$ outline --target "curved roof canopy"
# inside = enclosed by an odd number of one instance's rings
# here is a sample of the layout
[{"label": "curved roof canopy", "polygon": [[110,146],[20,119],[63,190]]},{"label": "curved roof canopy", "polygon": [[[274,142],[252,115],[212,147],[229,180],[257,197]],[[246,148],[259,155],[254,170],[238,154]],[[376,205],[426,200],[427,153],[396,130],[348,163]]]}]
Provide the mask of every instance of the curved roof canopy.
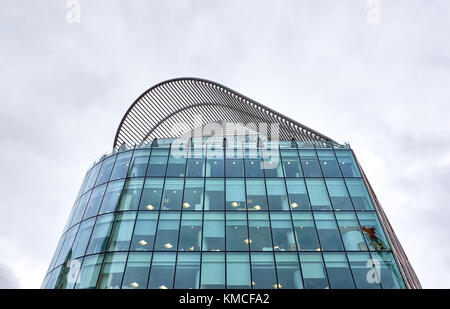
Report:
[{"label": "curved roof canopy", "polygon": [[[328,142],[337,143],[328,137],[295,121],[220,84],[207,80],[195,78],[178,78],[162,82],[145,91],[130,107],[124,116],[117,130],[113,147],[119,147],[124,144],[129,146],[137,144],[144,144],[156,138],[175,138],[187,133],[200,126],[212,123],[240,123],[246,125],[250,123],[257,124],[265,123],[269,125],[274,123],[279,125],[279,140],[289,140],[293,139],[306,142]],[[177,130],[173,130],[176,126]]]}]

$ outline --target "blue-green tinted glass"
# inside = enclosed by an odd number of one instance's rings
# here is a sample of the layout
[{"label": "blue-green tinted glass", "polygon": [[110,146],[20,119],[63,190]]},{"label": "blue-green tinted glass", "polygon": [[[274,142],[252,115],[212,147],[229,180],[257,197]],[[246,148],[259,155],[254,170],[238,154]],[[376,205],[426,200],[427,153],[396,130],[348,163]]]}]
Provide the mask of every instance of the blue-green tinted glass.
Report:
[{"label": "blue-green tinted glass", "polygon": [[202,213],[184,212],[183,211],[180,229],[180,234],[179,238],[178,251],[200,251],[202,242]]},{"label": "blue-green tinted glass", "polygon": [[96,185],[102,184],[108,181],[110,177],[112,169],[114,165],[115,159],[116,161],[116,155],[109,157],[103,161],[99,174],[96,181]]},{"label": "blue-green tinted glass", "polygon": [[287,191],[288,191],[289,203],[291,210],[296,211],[311,210],[308,196],[305,184],[303,179],[286,179]]},{"label": "blue-green tinted glass", "polygon": [[364,183],[362,179],[345,179],[351,199],[356,210],[374,210],[372,202],[367,191]]},{"label": "blue-green tinted glass", "polygon": [[250,241],[248,236],[247,221],[247,217],[246,213],[228,212],[226,214],[226,251],[248,251]]},{"label": "blue-green tinted glass", "polygon": [[64,241],[64,243],[59,254],[56,265],[59,265],[65,263],[73,257],[72,254],[73,254],[71,249],[76,235],[79,227],[81,225],[77,225],[72,228],[68,230],[67,235]]},{"label": "blue-green tinted glass", "polygon": [[333,213],[327,213],[315,213],[314,216],[318,233],[320,243],[323,250],[328,251],[344,251],[344,249],[336,223]]},{"label": "blue-green tinted glass", "polygon": [[369,253],[359,252],[347,253],[350,266],[357,289],[380,289],[381,287],[379,279]]},{"label": "blue-green tinted glass", "polygon": [[204,195],[203,193],[204,179],[186,179],[183,198],[183,202],[182,206],[183,210],[194,210],[201,211],[203,208],[203,199]]},{"label": "blue-green tinted glass", "polygon": [[289,289],[303,289],[303,285],[299,262],[298,257],[296,253],[284,252],[275,252],[276,267],[278,280],[278,288]]},{"label": "blue-green tinted glass", "polygon": [[375,213],[362,212],[358,212],[357,215],[360,222],[361,228],[365,237],[368,246],[370,250],[381,251],[385,250],[389,250],[390,247],[380,223]]},{"label": "blue-green tinted glass", "polygon": [[297,240],[298,248],[301,251],[316,251],[320,249],[320,247],[312,214],[308,213],[292,213],[293,222]]},{"label": "blue-green tinted glass", "polygon": [[140,205],[139,209],[149,211],[156,210],[160,209],[161,197],[163,191],[163,187],[164,179],[162,178],[146,178],[145,181],[141,198]]},{"label": "blue-green tinted glass", "polygon": [[122,284],[122,289],[145,289],[147,286],[148,277],[151,263],[152,253],[142,252],[130,252],[128,258]]},{"label": "blue-green tinted glass", "polygon": [[345,177],[361,177],[359,170],[352,153],[351,150],[345,150],[339,149],[341,150],[335,150],[337,159],[343,175]]},{"label": "blue-green tinted glass", "polygon": [[313,252],[309,253],[301,253],[299,254],[305,289],[325,289],[329,288],[328,278],[326,273],[322,258],[321,253],[317,252]]},{"label": "blue-green tinted glass", "polygon": [[218,149],[212,150],[208,149],[207,155],[206,174],[207,177],[223,177],[224,175],[224,154],[223,149]]},{"label": "blue-green tinted glass", "polygon": [[376,273],[378,276],[378,281],[381,282],[382,289],[404,289],[405,285],[395,259],[391,252],[385,252],[382,251],[378,252],[371,252],[372,261],[377,269],[378,267],[378,272]]},{"label": "blue-green tinted glass", "polygon": [[93,190],[91,195],[85,212],[83,216],[83,219],[89,218],[97,215],[106,189],[106,184],[104,184],[97,187]]},{"label": "blue-green tinted glass", "polygon": [[341,177],[341,173],[335,156],[333,150],[325,150],[321,149],[323,150],[317,150],[317,152],[322,172],[323,172],[324,177]]},{"label": "blue-green tinted glass", "polygon": [[131,245],[131,250],[136,251],[152,251],[154,243],[156,231],[158,212],[139,212],[137,217],[136,224],[134,229],[133,234]]},{"label": "blue-green tinted glass", "polygon": [[125,182],[125,180],[117,180],[119,181],[115,181],[109,182],[102,203],[99,214],[102,214],[112,212],[116,210],[119,202],[123,186]]},{"label": "blue-green tinted glass", "polygon": [[128,151],[126,152],[117,154],[117,158],[114,167],[111,174],[111,180],[119,179],[124,178],[126,177],[130,163],[130,162],[132,155],[132,151]]},{"label": "blue-green tinted glass", "polygon": [[342,210],[353,210],[352,202],[351,201],[345,184],[342,179],[325,179],[326,184],[330,197],[333,208],[337,211]]},{"label": "blue-green tinted glass", "polygon": [[247,178],[262,177],[264,177],[264,172],[262,168],[262,160],[259,156],[255,158],[247,158],[244,160],[245,164],[245,173]]},{"label": "blue-green tinted glass", "polygon": [[101,163],[97,163],[92,169],[90,173],[90,175],[85,187],[85,191],[91,190],[96,181],[99,171],[101,167],[102,163],[100,162]]},{"label": "blue-green tinted glass", "polygon": [[173,288],[173,281],[175,268],[176,252],[154,252],[153,257],[148,286],[149,289],[169,289]]},{"label": "blue-green tinted glass", "polygon": [[270,223],[268,213],[248,213],[248,219],[249,223],[250,249],[252,251],[273,251],[273,247],[271,233]]},{"label": "blue-green tinted glass", "polygon": [[361,230],[359,223],[355,214],[353,213],[336,213],[336,217],[340,231],[341,233],[345,248],[348,251],[364,251],[368,250],[363,236]]},{"label": "blue-green tinted glass", "polygon": [[172,149],[171,154],[169,157],[168,162],[166,176],[169,177],[183,177],[185,176],[186,166],[186,156],[181,155],[185,152],[177,151],[176,149]]},{"label": "blue-green tinted glass", "polygon": [[176,251],[177,247],[180,221],[180,212],[161,212],[160,214],[156,237],[155,246],[155,250],[160,251]]},{"label": "blue-green tinted glass", "polygon": [[274,262],[274,258],[273,253],[253,252],[252,251],[251,256],[252,283],[253,288],[260,289],[275,289],[279,288],[278,282],[277,282]]},{"label": "blue-green tinted glass", "polygon": [[130,242],[132,237],[135,220],[136,216],[136,212],[126,212],[122,213],[119,213],[116,215],[114,224],[109,245],[108,246],[108,251],[125,251],[129,250]]},{"label": "blue-green tinted glass", "polygon": [[166,179],[165,183],[163,196],[161,208],[163,210],[180,210],[181,208],[183,192],[184,179]]},{"label": "blue-green tinted glass", "polygon": [[205,211],[212,210],[224,210],[224,201],[225,197],[224,188],[224,180],[222,179],[206,178],[205,195],[205,202],[204,209]]},{"label": "blue-green tinted glass", "polygon": [[331,289],[354,289],[355,287],[352,276],[346,257],[345,253],[324,253],[324,259],[326,267],[330,285]]},{"label": "blue-green tinted glass", "polygon": [[244,177],[244,170],[243,159],[241,158],[232,158],[228,159],[227,157],[226,162],[226,177]]},{"label": "blue-green tinted glass", "polygon": [[77,209],[74,215],[73,220],[71,224],[72,225],[76,224],[76,223],[80,222],[86,209],[90,196],[92,192],[90,191],[86,193],[80,198]]},{"label": "blue-green tinted glass", "polygon": [[147,176],[165,176],[166,167],[168,158],[168,150],[162,149],[154,149],[153,147],[151,154],[147,170]]},{"label": "blue-green tinted glass", "polygon": [[228,210],[241,211],[246,209],[245,190],[244,179],[226,179],[226,209]]},{"label": "blue-green tinted glass", "polygon": [[304,177],[322,177],[322,173],[319,164],[316,154],[317,153],[313,150],[299,150],[299,153],[303,170]]},{"label": "blue-green tinted glass", "polygon": [[177,289],[198,289],[200,284],[200,253],[182,252],[178,253],[174,288]]},{"label": "blue-green tinted glass", "polygon": [[302,177],[303,175],[300,164],[300,161],[298,155],[297,150],[281,150],[282,161],[283,165],[284,173],[286,177]]},{"label": "blue-green tinted glass", "polygon": [[100,274],[98,283],[96,288],[105,289],[120,289],[124,270],[126,262],[127,257],[127,253],[113,253],[105,255],[105,260]]},{"label": "blue-green tinted glass", "polygon": [[270,211],[289,210],[288,198],[286,192],[285,183],[283,179],[271,178],[273,179],[266,179],[267,194],[267,198],[269,203],[269,207]]},{"label": "blue-green tinted glass", "polygon": [[270,216],[272,231],[274,250],[279,251],[297,251],[296,241],[291,218],[289,213],[275,213],[271,212]]},{"label": "blue-green tinted glass", "polygon": [[187,172],[187,177],[203,177],[205,173],[205,159],[200,157],[201,158],[190,158],[188,159]]},{"label": "blue-green tinted glass", "polygon": [[273,150],[264,150],[262,151],[263,159],[263,166],[265,177],[283,177],[283,172],[281,159],[278,148]]},{"label": "blue-green tinted glass", "polygon": [[234,253],[228,252],[226,255],[226,269],[227,289],[251,289],[251,279],[249,257],[249,253]]},{"label": "blue-green tinted glass", "polygon": [[135,150],[132,158],[130,167],[128,173],[128,177],[142,177],[146,175],[146,172],[150,154],[150,149],[146,149],[144,150]]},{"label": "blue-green tinted glass", "polygon": [[102,216],[98,217],[92,234],[86,254],[90,254],[102,252],[106,251],[107,246],[109,241],[110,234],[112,227],[114,218],[114,214],[109,214]]},{"label": "blue-green tinted glass", "polygon": [[306,183],[308,192],[310,199],[311,205],[314,210],[331,210],[331,205],[327,191],[323,179],[306,179]]},{"label": "blue-green tinted glass", "polygon": [[202,252],[201,279],[201,289],[225,289],[225,254],[218,252]]},{"label": "blue-green tinted glass", "polygon": [[76,289],[92,289],[96,287],[97,282],[102,264],[104,256],[103,254],[99,255],[95,255],[89,256],[84,258],[82,266],[80,270],[79,277],[78,281],[75,286]]},{"label": "blue-green tinted glass", "polygon": [[267,200],[265,184],[264,179],[247,179],[246,182],[247,204],[248,211],[258,211],[263,210],[267,211],[268,207],[267,206]]},{"label": "blue-green tinted glass", "polygon": [[144,179],[142,178],[138,178],[136,179],[127,179],[125,183],[119,203],[118,211],[131,210],[137,210],[139,205]]},{"label": "blue-green tinted glass", "polygon": [[72,247],[72,257],[77,258],[84,255],[94,226],[95,218],[91,218],[91,219],[85,221],[81,223],[79,230]]},{"label": "blue-green tinted glass", "polygon": [[225,221],[223,212],[209,212],[204,214],[203,241],[203,246],[202,251],[225,251]]}]

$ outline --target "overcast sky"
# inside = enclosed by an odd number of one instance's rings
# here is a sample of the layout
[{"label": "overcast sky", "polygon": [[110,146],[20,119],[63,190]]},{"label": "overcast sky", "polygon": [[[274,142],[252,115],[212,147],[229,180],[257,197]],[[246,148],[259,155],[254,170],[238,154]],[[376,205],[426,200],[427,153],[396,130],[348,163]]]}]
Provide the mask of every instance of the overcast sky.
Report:
[{"label": "overcast sky", "polygon": [[450,120],[450,2],[446,0],[380,0],[380,20],[368,17],[367,0],[291,0],[276,1],[256,0],[171,0],[145,1],[81,0],[81,23],[67,23],[66,0],[0,0],[0,156],[0,287],[39,288],[48,266],[86,170],[96,158],[111,147],[118,124],[131,103],[145,90],[158,82],[175,77],[192,76],[217,81],[302,123],[340,142],[349,142],[356,153],[423,286],[427,288],[450,288],[450,253],[448,225],[450,221]]}]

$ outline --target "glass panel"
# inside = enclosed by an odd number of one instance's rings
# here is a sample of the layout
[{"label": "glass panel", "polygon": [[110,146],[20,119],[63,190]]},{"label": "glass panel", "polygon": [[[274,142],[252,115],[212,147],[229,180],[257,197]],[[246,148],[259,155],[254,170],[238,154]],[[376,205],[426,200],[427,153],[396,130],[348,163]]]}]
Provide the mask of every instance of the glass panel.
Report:
[{"label": "glass panel", "polygon": [[124,186],[122,194],[120,199],[119,204],[118,210],[122,211],[127,210],[137,210],[138,208],[139,202],[141,195],[144,180],[142,177],[137,179],[127,179]]},{"label": "glass panel", "polygon": [[395,259],[392,253],[380,251],[381,252],[371,252],[372,259],[375,267],[379,269],[377,281],[381,281],[381,285],[383,289],[404,289],[406,288],[399,270]]},{"label": "glass panel", "polygon": [[283,177],[283,173],[282,169],[281,158],[278,150],[273,150],[275,151],[263,151],[263,165],[265,177]]},{"label": "glass panel", "polygon": [[226,269],[227,287],[229,289],[251,289],[251,277],[250,272],[249,253],[232,253],[228,252],[226,258],[227,265]]},{"label": "glass panel", "polygon": [[334,217],[332,213],[315,213],[314,216],[318,233],[319,238],[322,250],[329,251],[344,251],[344,249],[337,226]]},{"label": "glass panel", "polygon": [[161,210],[179,210],[181,209],[183,190],[184,179],[166,179],[164,190],[164,194],[163,196]]},{"label": "glass panel", "polygon": [[248,251],[250,241],[248,236],[247,223],[247,217],[246,213],[226,212],[226,251]]},{"label": "glass panel", "polygon": [[305,210],[310,210],[310,205],[305,184],[303,179],[286,179],[286,182],[289,199],[290,207],[291,209],[296,211]]},{"label": "glass panel", "polygon": [[204,179],[186,179],[185,187],[184,191],[183,200],[183,210],[197,210],[201,211],[203,207],[203,189]]},{"label": "glass panel", "polygon": [[78,289],[95,289],[99,275],[103,260],[104,255],[102,254],[100,255],[95,255],[89,256],[84,258],[82,266],[80,270],[79,278],[79,282],[76,283],[75,288]]},{"label": "glass panel", "polygon": [[120,289],[123,273],[125,266],[127,255],[127,253],[114,253],[106,255],[103,267],[99,277],[99,281],[96,288],[105,289]]},{"label": "glass panel", "polygon": [[283,164],[284,174],[288,177],[301,177],[303,176],[300,165],[300,161],[296,150],[282,150],[281,153]]},{"label": "glass panel", "polygon": [[320,251],[320,247],[318,241],[316,230],[312,215],[309,213],[293,213],[292,215],[293,219],[294,227],[296,234],[297,241],[298,247],[300,251]]},{"label": "glass panel", "polygon": [[267,211],[268,207],[267,206],[267,200],[265,184],[263,179],[246,179],[247,204],[248,210],[252,211],[256,211],[263,210]]},{"label": "glass panel", "polygon": [[186,156],[183,156],[182,153],[177,154],[173,155],[174,149],[172,149],[172,152],[169,158],[168,162],[168,166],[166,174],[167,177],[183,177],[185,176],[186,166]]},{"label": "glass panel", "polygon": [[342,237],[346,251],[366,251],[368,250],[360,228],[359,223],[354,213],[336,213],[336,217]]},{"label": "glass panel", "polygon": [[324,253],[324,259],[326,267],[330,285],[332,289],[354,289],[355,287],[350,269],[346,258],[345,253]]},{"label": "glass panel", "polygon": [[353,276],[357,289],[380,289],[381,287],[378,278],[379,278],[374,267],[369,253],[347,253],[348,258]]},{"label": "glass panel", "polygon": [[336,149],[335,151],[342,173],[344,177],[361,177],[360,173],[355,161],[352,153],[351,150],[338,150]]},{"label": "glass panel", "polygon": [[323,150],[317,150],[317,152],[319,159],[321,168],[324,175],[324,177],[341,177],[341,175],[339,167],[335,156],[333,151],[331,150],[325,150],[321,149]]},{"label": "glass panel", "polygon": [[127,174],[130,163],[130,162],[132,155],[132,151],[126,151],[128,152],[119,153],[116,160],[111,176],[111,180],[119,179],[121,178],[125,178]]},{"label": "glass panel", "polygon": [[92,192],[90,199],[83,217],[83,219],[89,218],[97,215],[99,211],[100,205],[102,201],[105,192],[106,186],[106,184],[103,184],[103,185],[96,187]]},{"label": "glass panel", "polygon": [[147,178],[144,185],[139,210],[156,210],[160,208],[161,198],[163,188],[164,178]]},{"label": "glass panel", "polygon": [[176,253],[166,252],[154,252],[153,257],[151,268],[150,278],[148,286],[149,289],[171,289],[173,286],[174,271],[175,267]]},{"label": "glass panel", "polygon": [[226,177],[244,177],[244,169],[243,162],[242,158],[233,158],[231,159],[226,159]]},{"label": "glass panel", "polygon": [[209,150],[208,148],[207,156],[206,175],[208,177],[224,177],[224,154],[222,149],[214,150]]},{"label": "glass panel", "polygon": [[277,289],[282,287],[278,283],[276,277],[274,262],[274,258],[273,253],[252,252],[251,255],[252,282],[253,288],[260,289]]},{"label": "glass panel", "polygon": [[131,164],[130,168],[128,172],[128,177],[141,177],[145,176],[150,155],[150,149],[146,149],[144,150],[135,150],[132,157]]},{"label": "glass panel", "polygon": [[262,159],[258,157],[258,158],[245,159],[245,173],[247,178],[258,177],[264,177],[264,173],[262,167]]},{"label": "glass panel", "polygon": [[50,275],[50,277],[47,284],[47,289],[54,289],[56,285],[56,282],[62,269],[62,266],[57,267],[59,268],[54,269]]},{"label": "glass panel", "polygon": [[299,154],[301,159],[301,164],[303,169],[304,177],[322,177],[322,173],[320,168],[316,154],[314,150],[299,150]]},{"label": "glass panel", "polygon": [[275,257],[279,288],[288,289],[303,289],[302,275],[301,274],[298,257],[296,253],[280,252],[276,252]]},{"label": "glass panel", "polygon": [[119,180],[117,181],[109,182],[103,199],[101,208],[99,214],[101,214],[115,211],[117,208],[120,197],[125,180]]},{"label": "glass panel", "polygon": [[205,160],[202,158],[191,158],[189,159],[188,160],[187,173],[187,177],[200,177],[204,176],[205,172]]},{"label": "glass panel", "polygon": [[207,210],[224,210],[224,202],[225,198],[224,187],[224,179],[220,179],[206,178],[205,198],[205,202],[204,209]]},{"label": "glass panel", "polygon": [[202,214],[198,213],[184,212],[182,216],[180,231],[178,251],[201,251],[202,233]]},{"label": "glass panel", "polygon": [[249,227],[250,243],[250,251],[272,251],[273,249],[269,217],[267,213],[249,213],[248,216]]},{"label": "glass panel", "polygon": [[366,188],[362,179],[345,179],[353,204],[356,210],[374,210],[374,208]]},{"label": "glass panel", "polygon": [[354,210],[344,182],[342,179],[325,179],[328,190],[331,200],[333,207],[336,211],[343,210]]},{"label": "glass panel", "polygon": [[201,289],[225,289],[225,257],[224,253],[219,253],[215,252],[207,253],[203,252],[202,255],[201,278]]},{"label": "glass panel", "polygon": [[95,218],[92,218],[81,223],[79,230],[72,247],[72,256],[75,258],[79,257],[84,255],[91,235],[95,220]]},{"label": "glass panel", "polygon": [[86,254],[90,254],[102,252],[106,251],[109,240],[114,218],[114,214],[109,214],[102,216],[98,217],[89,243],[88,249]]},{"label": "glass panel", "polygon": [[154,243],[157,223],[158,213],[139,212],[137,218],[136,224],[134,229],[133,236],[131,244],[131,250],[136,251],[152,251]]},{"label": "glass panel", "polygon": [[97,163],[91,170],[89,178],[87,182],[84,190],[85,192],[92,189],[95,183],[101,166],[101,162],[99,163]]},{"label": "glass panel", "polygon": [[114,155],[104,160],[102,165],[98,176],[96,181],[96,185],[102,184],[108,181],[110,177],[112,169],[114,165],[115,159],[116,161],[116,156]]},{"label": "glass panel", "polygon": [[200,281],[200,253],[180,252],[178,254],[176,270],[175,286],[173,287],[176,289],[198,289]]},{"label": "glass panel", "polygon": [[225,251],[225,240],[224,235],[225,237],[224,229],[225,231],[224,217],[224,213],[209,212],[204,214],[203,242],[203,246],[202,251]]},{"label": "glass panel", "polygon": [[48,272],[54,268],[56,262],[60,252],[61,248],[64,243],[65,238],[67,234],[63,234],[59,240],[53,256],[51,262],[47,271]]},{"label": "glass panel", "polygon": [[275,213],[271,212],[270,215],[272,231],[274,250],[279,251],[295,251],[297,250],[295,237],[292,225],[292,221],[289,213]]},{"label": "glass panel", "polygon": [[245,197],[245,187],[243,179],[226,179],[226,210],[246,210]]},{"label": "glass panel", "polygon": [[165,176],[165,174],[169,151],[165,149],[152,149],[151,155],[148,166],[147,171],[147,176]]},{"label": "glass panel", "polygon": [[329,287],[327,276],[325,270],[323,263],[322,257],[320,253],[312,252],[310,253],[300,253],[299,255],[304,282],[304,284],[306,289],[328,289]]},{"label": "glass panel", "polygon": [[148,277],[150,268],[150,264],[152,256],[152,253],[138,252],[130,252],[128,258],[124,274],[124,278],[122,284],[122,289],[145,289],[147,286]]},{"label": "glass panel", "polygon": [[120,213],[116,214],[114,226],[111,235],[111,239],[108,247],[108,251],[129,251],[130,242],[132,237],[135,220],[136,216],[136,212],[126,212],[124,213]]},{"label": "glass panel", "polygon": [[368,247],[372,250],[378,251],[389,250],[390,247],[380,223],[375,213],[371,213],[359,212],[357,215],[360,222],[361,228],[365,237]]},{"label": "glass panel", "polygon": [[180,223],[180,212],[161,212],[160,215],[155,244],[155,250],[164,251],[176,251],[177,247],[178,238]]},{"label": "glass panel", "polygon": [[266,179],[267,194],[269,205],[270,211],[281,210],[289,210],[288,200],[284,180],[282,179]]},{"label": "glass panel", "polygon": [[73,253],[71,249],[77,232],[80,225],[77,225],[72,228],[68,230],[67,235],[65,239],[58,258],[57,261],[56,265],[65,264],[66,262],[72,258]]},{"label": "glass panel", "polygon": [[91,194],[92,193],[91,191],[86,193],[80,198],[80,200],[78,206],[73,218],[71,225],[75,225],[75,224],[80,222],[82,218],[84,213]]},{"label": "glass panel", "polygon": [[306,183],[311,203],[313,210],[331,210],[331,206],[327,191],[323,179],[306,179]]}]

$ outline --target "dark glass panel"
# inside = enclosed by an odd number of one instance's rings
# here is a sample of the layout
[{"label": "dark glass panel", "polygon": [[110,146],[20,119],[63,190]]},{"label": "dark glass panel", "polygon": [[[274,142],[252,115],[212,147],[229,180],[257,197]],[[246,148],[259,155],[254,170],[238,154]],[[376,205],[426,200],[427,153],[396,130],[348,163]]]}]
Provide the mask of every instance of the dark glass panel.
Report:
[{"label": "dark glass panel", "polygon": [[150,265],[152,256],[152,253],[142,252],[130,252],[128,258],[122,284],[122,289],[145,289],[147,286],[148,277],[150,269]]},{"label": "dark glass panel", "polygon": [[178,253],[175,277],[175,282],[174,289],[198,289],[200,282],[200,253],[182,252]]},{"label": "dark glass panel", "polygon": [[274,258],[273,253],[252,252],[251,255],[252,284],[253,288],[260,289],[277,289],[282,287],[277,282],[274,262]]}]

